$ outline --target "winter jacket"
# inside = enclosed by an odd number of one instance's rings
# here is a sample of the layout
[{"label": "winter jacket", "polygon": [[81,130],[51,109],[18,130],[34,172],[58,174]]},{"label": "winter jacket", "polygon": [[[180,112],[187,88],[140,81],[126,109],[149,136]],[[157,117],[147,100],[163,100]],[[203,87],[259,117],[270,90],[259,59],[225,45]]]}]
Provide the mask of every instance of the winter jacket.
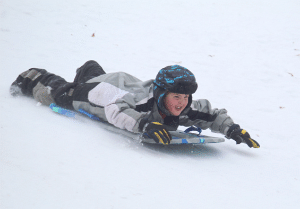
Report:
[{"label": "winter jacket", "polygon": [[75,110],[82,109],[108,122],[121,129],[125,129],[134,133],[142,132],[145,124],[156,121],[165,124],[170,131],[175,130],[180,126],[189,126],[194,125],[203,129],[209,128],[214,132],[226,134],[229,127],[233,124],[233,120],[228,116],[226,109],[212,109],[209,101],[204,99],[192,100],[192,96],[189,97],[189,103],[179,116],[172,116],[164,107],[162,102],[158,103],[160,97],[166,93],[165,89],[158,88],[154,85],[153,80],[142,81],[135,77],[124,72],[118,72],[101,75],[91,79],[84,83],[78,84],[74,89],[72,104]]}]

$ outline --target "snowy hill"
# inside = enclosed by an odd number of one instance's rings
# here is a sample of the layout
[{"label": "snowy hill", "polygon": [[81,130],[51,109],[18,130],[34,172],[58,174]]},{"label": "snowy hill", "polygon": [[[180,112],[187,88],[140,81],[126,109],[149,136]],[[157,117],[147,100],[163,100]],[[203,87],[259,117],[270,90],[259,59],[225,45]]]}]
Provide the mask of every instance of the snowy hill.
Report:
[{"label": "snowy hill", "polygon": [[[300,208],[300,146],[298,133],[300,112],[299,108],[300,100],[300,4],[299,0],[206,1],[202,0],[148,1],[97,1],[93,0],[73,1],[1,0],[0,5],[0,98],[1,102],[0,117],[0,208],[208,208]],[[36,105],[34,99],[22,97],[14,98],[8,94],[9,86],[21,72],[33,67],[42,68],[59,75],[70,81],[74,78],[76,69],[88,60],[96,60],[108,72],[124,71],[144,80],[153,78],[160,69],[168,65],[179,64],[191,70],[196,76],[199,87],[193,98],[207,98],[215,108],[226,108],[231,117],[251,134],[261,145],[261,149],[251,149],[244,145],[236,145],[232,139],[223,143],[197,146],[184,151],[178,148],[147,146],[105,130],[97,123],[86,119],[74,120],[55,114],[48,107]],[[206,135],[217,135],[205,130]]]}]

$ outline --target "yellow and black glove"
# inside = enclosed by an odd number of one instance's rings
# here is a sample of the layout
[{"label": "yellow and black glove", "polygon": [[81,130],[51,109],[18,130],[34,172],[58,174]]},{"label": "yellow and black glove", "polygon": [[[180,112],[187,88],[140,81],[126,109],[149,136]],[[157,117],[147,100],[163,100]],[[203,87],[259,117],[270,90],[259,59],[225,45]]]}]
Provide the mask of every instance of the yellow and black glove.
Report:
[{"label": "yellow and black glove", "polygon": [[145,131],[149,137],[153,139],[156,143],[160,143],[166,145],[170,144],[170,142],[172,139],[172,137],[170,133],[166,130],[166,126],[158,122],[152,122],[146,125]]},{"label": "yellow and black glove", "polygon": [[236,144],[245,143],[251,148],[251,147],[255,148],[259,148],[260,147],[259,143],[255,141],[255,140],[250,137],[249,133],[245,130],[240,128],[241,127],[237,124],[233,124],[229,129],[227,132],[226,137],[229,138],[230,138],[236,141]]}]

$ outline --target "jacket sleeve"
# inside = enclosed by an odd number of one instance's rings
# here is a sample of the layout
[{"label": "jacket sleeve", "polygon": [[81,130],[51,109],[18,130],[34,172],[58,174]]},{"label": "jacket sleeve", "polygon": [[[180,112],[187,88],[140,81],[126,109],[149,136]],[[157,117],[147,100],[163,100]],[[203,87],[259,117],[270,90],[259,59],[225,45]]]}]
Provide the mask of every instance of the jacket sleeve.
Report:
[{"label": "jacket sleeve", "polygon": [[93,104],[98,106],[103,107],[104,117],[109,123],[121,129],[125,129],[131,132],[138,133],[139,131],[139,125],[140,121],[146,113],[142,113],[138,112],[134,109],[136,105],[135,99],[135,95],[125,90],[123,90],[109,83],[101,82],[97,86],[90,90],[88,94],[88,98],[89,102]]},{"label": "jacket sleeve", "polygon": [[128,100],[120,99],[113,103],[108,105],[104,107],[105,114],[108,121],[108,122],[121,129],[125,129],[131,132],[138,133],[139,131],[139,124],[141,120],[145,115],[147,113],[142,113],[135,111],[133,107],[126,101]]},{"label": "jacket sleeve", "polygon": [[227,110],[225,109],[212,109],[211,105],[209,101],[205,99],[201,99],[199,100],[193,101],[191,105],[191,108],[187,114],[188,118],[188,119],[185,124],[186,125],[194,125],[199,127],[203,129],[205,129],[209,128],[212,132],[221,133],[225,135],[226,135],[227,132],[230,126],[234,123],[230,116],[227,115]]}]

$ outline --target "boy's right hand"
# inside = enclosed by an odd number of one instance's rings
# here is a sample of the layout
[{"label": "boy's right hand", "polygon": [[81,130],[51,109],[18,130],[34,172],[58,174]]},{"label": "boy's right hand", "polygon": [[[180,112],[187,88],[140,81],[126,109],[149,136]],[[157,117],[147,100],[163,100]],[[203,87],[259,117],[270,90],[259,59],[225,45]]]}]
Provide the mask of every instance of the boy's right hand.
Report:
[{"label": "boy's right hand", "polygon": [[150,137],[157,143],[160,143],[166,145],[170,144],[170,142],[172,139],[172,137],[170,133],[166,130],[166,126],[158,122],[152,122],[146,125],[145,131],[148,135]]}]

